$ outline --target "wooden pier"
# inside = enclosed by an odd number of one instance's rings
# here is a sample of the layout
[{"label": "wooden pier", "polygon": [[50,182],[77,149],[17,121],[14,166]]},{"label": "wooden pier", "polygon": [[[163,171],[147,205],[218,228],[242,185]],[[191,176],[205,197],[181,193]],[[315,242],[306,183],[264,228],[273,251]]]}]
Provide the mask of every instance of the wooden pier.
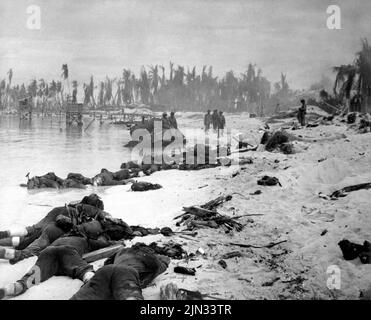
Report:
[{"label": "wooden pier", "polygon": [[81,103],[75,103],[69,100],[68,100],[66,104],[66,111],[65,109],[66,117],[66,125],[69,126],[73,125],[75,123],[79,126],[83,125],[82,117],[83,109],[83,104]]},{"label": "wooden pier", "polygon": [[19,100],[18,101],[18,108],[19,116],[20,120],[31,120],[32,118],[32,99],[30,98],[24,98]]}]

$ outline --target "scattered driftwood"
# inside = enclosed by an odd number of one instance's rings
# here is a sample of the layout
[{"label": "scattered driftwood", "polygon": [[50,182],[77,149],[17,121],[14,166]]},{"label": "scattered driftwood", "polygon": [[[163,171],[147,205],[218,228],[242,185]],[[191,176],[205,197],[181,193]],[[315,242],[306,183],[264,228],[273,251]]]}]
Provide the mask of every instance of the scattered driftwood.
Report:
[{"label": "scattered driftwood", "polygon": [[230,245],[239,246],[245,248],[271,248],[279,244],[287,242],[287,240],[281,240],[283,241],[275,242],[277,243],[272,242],[267,245],[259,246],[257,246],[249,244],[235,243],[231,242],[229,243]]},{"label": "scattered driftwood", "polygon": [[371,183],[361,183],[363,184],[359,184],[345,187],[332,193],[330,196],[331,199],[336,199],[340,197],[344,197],[350,192],[357,191],[363,189],[370,189],[371,187]]}]

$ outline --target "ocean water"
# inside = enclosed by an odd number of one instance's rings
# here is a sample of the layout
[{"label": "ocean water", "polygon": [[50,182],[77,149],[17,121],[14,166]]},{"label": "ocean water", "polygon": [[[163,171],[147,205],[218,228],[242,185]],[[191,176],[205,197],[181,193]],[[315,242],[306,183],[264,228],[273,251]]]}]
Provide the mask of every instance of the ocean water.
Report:
[{"label": "ocean water", "polygon": [[[97,119],[89,125],[93,118],[87,117],[83,119],[84,123],[83,128],[75,126],[67,128],[64,121],[59,122],[59,117],[38,118],[34,116],[31,122],[25,120],[21,121],[15,116],[0,116],[0,231],[12,226],[23,226],[33,224],[43,217],[54,207],[61,206],[72,201],[76,201],[93,192],[101,196],[105,204],[105,209],[113,215],[122,218],[129,223],[156,226],[169,222],[169,216],[181,208],[176,200],[171,209],[167,208],[172,193],[183,185],[183,179],[187,179],[188,174],[183,171],[160,173],[142,179],[146,181],[163,184],[164,188],[158,191],[142,193],[129,192],[130,186],[95,187],[90,185],[85,189],[44,189],[28,190],[19,184],[27,182],[26,174],[30,173],[30,177],[53,172],[59,177],[64,178],[71,172],[80,173],[88,177],[93,177],[103,168],[113,171],[118,171],[122,163],[137,158],[137,154],[124,146],[130,139],[129,131],[124,126],[110,124],[107,119],[102,125]],[[178,122],[182,131],[185,135],[191,146],[205,141],[204,132],[201,127],[202,117],[198,117],[197,121],[188,115],[179,114]],[[210,133],[210,143],[216,145],[217,137],[216,133]]]},{"label": "ocean water", "polygon": [[77,172],[89,177],[95,176],[103,167],[113,171],[120,169],[121,163],[130,160],[130,151],[123,146],[129,141],[129,132],[124,126],[111,124],[107,121],[101,125],[97,119],[87,128],[93,118],[85,117],[83,127],[73,126],[67,128],[63,119],[59,122],[59,117],[38,118],[34,116],[32,121],[24,120],[20,121],[17,116],[0,116],[0,230],[9,225],[15,225],[35,222],[35,219],[40,218],[53,207],[78,199],[90,192],[95,191],[92,186],[85,190],[72,189],[62,190],[30,190],[20,187],[20,183],[27,183],[26,173],[30,172],[30,176],[42,175],[48,172],[53,172],[61,178],[65,178],[69,172]]}]

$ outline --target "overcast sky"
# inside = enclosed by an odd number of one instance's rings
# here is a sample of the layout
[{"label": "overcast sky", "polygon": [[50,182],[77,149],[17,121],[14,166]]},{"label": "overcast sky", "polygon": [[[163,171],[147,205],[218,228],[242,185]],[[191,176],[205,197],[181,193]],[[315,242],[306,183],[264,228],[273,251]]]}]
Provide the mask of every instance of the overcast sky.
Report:
[{"label": "overcast sky", "polygon": [[[249,62],[255,63],[262,68],[264,75],[272,82],[278,81],[281,72],[286,73],[291,87],[304,88],[320,78],[322,74],[331,74],[331,66],[353,62],[355,52],[359,50],[362,36],[371,39],[371,1],[367,0],[216,0],[55,0],[0,0],[0,79],[5,77],[8,69],[13,68],[15,82],[28,81],[33,78],[50,80],[60,78],[62,63],[68,63],[71,79],[88,82],[90,74],[99,80],[106,76],[119,77],[124,66],[138,72],[142,65],[161,64],[167,66],[170,60],[178,64],[188,66],[196,65],[199,71],[204,64],[213,65],[215,74],[219,76],[232,69],[238,74],[245,71]],[[329,4],[340,5],[342,16],[342,30],[329,30],[326,26],[326,10]],[[41,7],[41,30],[26,29],[27,6],[34,4]]]}]

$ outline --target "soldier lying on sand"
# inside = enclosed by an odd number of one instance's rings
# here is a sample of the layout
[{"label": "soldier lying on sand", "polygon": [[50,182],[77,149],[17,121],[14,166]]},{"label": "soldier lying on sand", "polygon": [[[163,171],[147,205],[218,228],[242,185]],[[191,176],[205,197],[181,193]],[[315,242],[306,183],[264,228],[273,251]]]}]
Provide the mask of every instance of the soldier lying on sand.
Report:
[{"label": "soldier lying on sand", "polygon": [[125,225],[113,225],[109,223],[94,221],[83,223],[83,227],[78,230],[73,230],[69,233],[53,242],[52,244],[41,252],[34,266],[18,281],[0,289],[0,299],[9,296],[16,296],[22,294],[31,287],[45,281],[54,276],[68,276],[74,279],[79,279],[86,282],[94,276],[93,266],[82,259],[83,255],[92,251],[114,244],[119,240],[127,237],[131,230]]},{"label": "soldier lying on sand", "polygon": [[104,205],[100,198],[95,193],[88,196],[85,196],[79,203],[61,207],[57,207],[51,210],[45,217],[35,224],[31,226],[14,228],[0,232],[0,246],[12,246],[19,250],[25,249],[28,246],[34,241],[41,236],[42,232],[46,227],[55,223],[58,216],[63,215],[61,216],[73,217],[81,223],[97,217],[100,215],[104,217],[110,215],[103,211]]},{"label": "soldier lying on sand", "polygon": [[63,179],[57,176],[52,171],[42,176],[35,176],[29,179],[29,174],[27,174],[28,181],[26,185],[21,184],[21,186],[25,186],[29,189],[54,188],[56,189],[71,188],[78,188],[82,189],[86,188],[86,185],[92,184],[92,179],[84,177],[83,175],[76,173],[69,173],[66,179]]},{"label": "soldier lying on sand", "polygon": [[[87,232],[86,227],[86,223],[76,224],[75,225],[72,218],[61,215],[56,218],[56,222],[49,223],[43,230],[40,236],[28,246],[24,249],[20,250],[14,249],[8,249],[0,247],[0,258],[5,259],[9,259],[9,264],[14,264],[24,259],[34,256],[38,256],[40,252],[46,248],[57,239],[63,236],[72,229],[76,232],[83,233]],[[119,225],[119,229],[123,227],[127,228],[127,235],[131,238],[133,232],[127,224],[121,220],[102,215],[98,215],[95,221],[95,216],[92,221],[103,224],[104,226],[113,225]]]},{"label": "soldier lying on sand", "polygon": [[96,186],[107,186],[120,185],[124,185],[128,183],[132,182],[135,180],[125,178],[120,180],[118,179],[124,176],[126,176],[125,172],[126,169],[121,170],[115,173],[111,172],[106,169],[102,169],[100,173],[93,178],[93,184]]},{"label": "soldier lying on sand", "polygon": [[142,289],[150,284],[156,277],[167,269],[170,261],[169,257],[157,254],[154,250],[147,246],[139,243],[129,248],[122,249],[110,258],[106,260],[105,265],[97,271],[90,281],[83,286],[70,300],[127,300],[132,299],[139,300],[143,300]]}]

